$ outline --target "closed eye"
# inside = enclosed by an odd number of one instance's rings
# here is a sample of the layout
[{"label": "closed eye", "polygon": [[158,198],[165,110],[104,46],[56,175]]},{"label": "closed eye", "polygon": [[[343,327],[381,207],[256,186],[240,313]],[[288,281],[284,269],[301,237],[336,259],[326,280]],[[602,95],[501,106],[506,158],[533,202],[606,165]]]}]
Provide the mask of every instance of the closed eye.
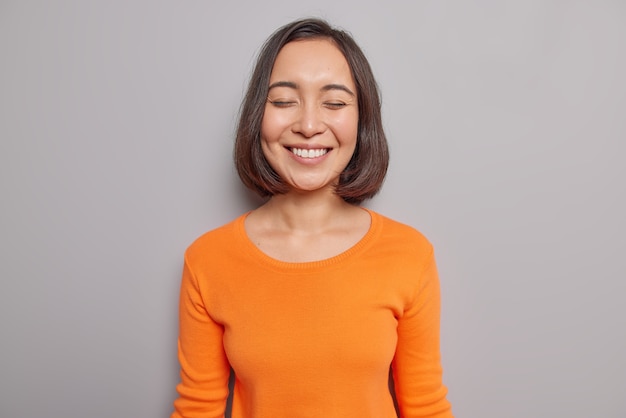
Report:
[{"label": "closed eye", "polygon": [[295,101],[283,100],[273,100],[268,98],[267,101],[273,105],[277,107],[282,108],[289,107],[295,105],[296,103]]},{"label": "closed eye", "polygon": [[346,106],[347,104],[343,102],[326,102],[325,101],[324,106],[330,109],[340,109]]}]

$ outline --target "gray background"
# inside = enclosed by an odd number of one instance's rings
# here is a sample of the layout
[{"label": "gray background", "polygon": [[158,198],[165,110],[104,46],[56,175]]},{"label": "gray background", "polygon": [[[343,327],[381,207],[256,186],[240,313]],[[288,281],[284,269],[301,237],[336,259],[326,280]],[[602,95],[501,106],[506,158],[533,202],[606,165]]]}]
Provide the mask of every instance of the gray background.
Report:
[{"label": "gray background", "polygon": [[257,48],[275,28],[299,16],[322,16],[351,31],[368,55],[383,92],[384,116],[392,153],[392,166],[383,192],[367,206],[421,229],[436,246],[443,290],[442,342],[445,377],[456,416],[467,418],[621,418],[626,416],[626,256],[624,143],[626,139],[626,3],[622,1],[451,1],[383,2],[320,0],[306,7],[293,1],[233,2],[185,1],[5,1],[0,1],[0,413],[3,418],[165,417],[170,413],[177,380],[176,348],[178,287],[184,249],[198,235],[229,220],[260,203],[240,186],[231,164],[232,135],[239,105]]}]

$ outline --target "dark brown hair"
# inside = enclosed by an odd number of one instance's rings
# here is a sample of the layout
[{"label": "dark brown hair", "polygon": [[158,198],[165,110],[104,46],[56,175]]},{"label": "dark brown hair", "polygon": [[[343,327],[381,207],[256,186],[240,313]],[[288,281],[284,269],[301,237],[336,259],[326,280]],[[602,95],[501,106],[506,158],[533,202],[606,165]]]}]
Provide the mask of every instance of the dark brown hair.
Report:
[{"label": "dark brown hair", "polygon": [[308,39],[327,39],[333,42],[346,58],[356,85],[359,116],[357,142],[354,153],[346,168],[341,174],[335,192],[347,202],[357,204],[375,195],[382,185],[387,171],[389,156],[386,138],[382,125],[381,102],[378,87],[367,59],[350,34],[332,27],[325,21],[318,19],[303,19],[288,24],[278,29],[264,44],[259,54],[241,107],[234,151],[235,166],[241,179],[245,185],[264,197],[288,192],[288,187],[268,163],[261,148],[261,127],[269,86],[270,76],[278,53],[289,42]]}]

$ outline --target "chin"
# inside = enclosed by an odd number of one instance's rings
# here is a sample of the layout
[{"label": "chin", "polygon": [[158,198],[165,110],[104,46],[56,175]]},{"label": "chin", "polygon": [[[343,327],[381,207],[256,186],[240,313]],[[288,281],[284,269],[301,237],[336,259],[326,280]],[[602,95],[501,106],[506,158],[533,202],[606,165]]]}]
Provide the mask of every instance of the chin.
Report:
[{"label": "chin", "polygon": [[312,182],[300,182],[298,183],[292,183],[291,189],[297,192],[305,193],[310,192],[317,192],[321,190],[328,189],[332,188],[326,183]]}]

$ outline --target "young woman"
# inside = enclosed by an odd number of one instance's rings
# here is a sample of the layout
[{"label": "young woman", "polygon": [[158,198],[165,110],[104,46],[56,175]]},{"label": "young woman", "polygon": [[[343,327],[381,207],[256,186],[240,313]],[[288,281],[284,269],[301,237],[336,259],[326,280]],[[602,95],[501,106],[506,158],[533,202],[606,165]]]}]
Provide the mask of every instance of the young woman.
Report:
[{"label": "young woman", "polygon": [[[173,418],[224,417],[231,366],[235,373],[232,418],[322,417],[361,418],[421,417],[452,418],[442,379],[439,345],[439,287],[432,245],[416,230],[358,205],[378,192],[389,164],[387,144],[382,127],[378,89],[367,60],[350,35],[314,18],[286,24],[271,36],[260,53],[241,111],[235,148],[235,162],[243,183],[268,199],[264,205],[197,239],[186,251],[180,299],[179,359],[182,371]],[[391,367],[394,393],[388,388]]]}]

